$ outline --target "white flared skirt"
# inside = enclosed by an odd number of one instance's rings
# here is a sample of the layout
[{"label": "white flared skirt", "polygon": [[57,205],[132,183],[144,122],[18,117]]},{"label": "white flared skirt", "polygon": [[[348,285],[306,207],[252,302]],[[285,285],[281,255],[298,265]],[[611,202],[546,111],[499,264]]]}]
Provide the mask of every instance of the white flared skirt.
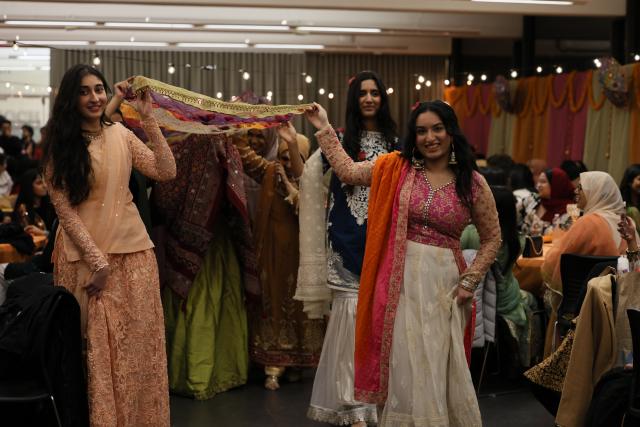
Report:
[{"label": "white flared skirt", "polygon": [[336,425],[350,425],[360,421],[364,421],[371,425],[375,425],[377,421],[376,406],[358,402],[354,400],[354,363],[356,310],[358,294],[354,292],[334,290],[330,318],[328,323],[320,359],[316,373],[308,415],[311,419]]},{"label": "white flared skirt", "polygon": [[465,355],[463,340],[464,328],[470,307],[458,306],[455,299],[459,271],[451,250],[408,241],[404,277],[395,320],[390,363],[388,396],[380,422],[381,427],[469,427],[482,425],[478,404]]}]

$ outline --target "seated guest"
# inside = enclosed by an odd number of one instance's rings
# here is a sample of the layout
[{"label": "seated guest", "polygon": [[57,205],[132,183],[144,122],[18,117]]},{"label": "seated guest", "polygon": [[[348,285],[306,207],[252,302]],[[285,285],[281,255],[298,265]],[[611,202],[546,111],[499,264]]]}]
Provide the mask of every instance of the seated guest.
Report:
[{"label": "seated guest", "polygon": [[580,182],[576,191],[576,200],[578,207],[584,211],[584,215],[577,220],[563,237],[555,242],[546,254],[544,263],[541,269],[542,275],[546,285],[553,294],[550,302],[554,312],[557,308],[562,294],[562,286],[560,270],[560,256],[565,253],[600,256],[617,256],[624,252],[627,246],[618,229],[621,214],[624,214],[624,203],[618,187],[612,177],[603,171],[581,173]]},{"label": "seated guest", "polygon": [[[496,306],[497,312],[505,321],[509,327],[509,332],[518,345],[519,361],[523,366],[529,366],[529,321],[527,313],[527,306],[525,302],[529,298],[525,291],[521,291],[518,281],[514,276],[512,270],[514,264],[522,250],[523,242],[517,230],[516,223],[515,198],[508,187],[490,186],[496,203],[501,231],[502,245],[496,257],[496,261],[501,274],[496,275],[496,283],[497,297]],[[471,225],[464,230],[461,239],[461,248],[478,250],[481,246],[480,237],[475,227]]]},{"label": "seated guest", "polygon": [[27,125],[23,125],[21,129],[22,129],[22,134],[23,154],[30,159],[34,159],[34,153],[36,144],[33,138],[34,130],[31,126]]},{"label": "seated guest", "polygon": [[13,215],[13,221],[22,225],[27,233],[34,235],[47,235],[52,226],[54,220],[56,216],[54,208],[49,198],[47,189],[43,179],[38,170],[32,169],[24,173],[20,180],[20,190],[15,205]]},{"label": "seated guest", "polygon": [[527,165],[530,169],[533,176],[534,182],[537,186],[537,181],[541,173],[547,169],[547,165],[546,160],[542,159],[530,159],[527,163]]},{"label": "seated guest", "polygon": [[524,220],[527,215],[532,214],[540,204],[540,199],[535,187],[533,176],[529,167],[524,164],[519,163],[512,166],[510,176],[509,183],[516,200],[516,209],[517,227],[520,232],[523,232],[523,228]]},{"label": "seated guest", "polygon": [[513,159],[509,155],[505,154],[495,154],[487,157],[487,166],[491,168],[495,168],[503,170],[508,176],[512,167],[513,167],[514,163]]},{"label": "seated guest", "polygon": [[480,167],[480,172],[484,177],[490,186],[501,186],[506,187],[508,184],[508,173],[504,169],[496,167]]},{"label": "seated guest", "polygon": [[565,171],[574,185],[577,186],[579,181],[580,174],[584,172],[588,171],[586,167],[582,161],[564,160],[560,166],[561,169]]},{"label": "seated guest", "polygon": [[540,198],[540,202],[534,211],[525,216],[523,223],[522,231],[526,234],[537,235],[550,233],[554,227],[567,222],[569,218],[566,212],[566,205],[573,203],[575,188],[566,173],[560,168],[553,169],[549,169],[539,175],[536,187]]},{"label": "seated guest", "polygon": [[620,189],[623,199],[626,204],[626,212],[628,216],[632,218],[639,230],[640,230],[640,164],[633,164],[626,169],[620,184]]},{"label": "seated guest", "polygon": [[7,162],[6,155],[0,153],[0,197],[10,196],[13,185],[13,181],[11,177],[7,171]]}]

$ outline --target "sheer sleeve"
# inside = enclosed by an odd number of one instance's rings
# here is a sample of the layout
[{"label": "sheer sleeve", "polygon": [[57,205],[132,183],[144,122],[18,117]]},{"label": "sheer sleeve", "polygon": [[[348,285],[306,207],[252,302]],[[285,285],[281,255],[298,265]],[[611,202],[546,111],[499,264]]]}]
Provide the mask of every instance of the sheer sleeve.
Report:
[{"label": "sheer sleeve", "polygon": [[471,211],[472,221],[478,232],[480,239],[480,247],[473,262],[461,276],[460,281],[467,285],[475,288],[482,279],[494,261],[501,245],[501,233],[498,215],[493,195],[489,187],[484,178],[474,173],[474,187],[475,192]]},{"label": "sheer sleeve", "polygon": [[149,140],[149,148],[132,133],[134,132],[128,131],[127,138],[132,156],[133,167],[139,171],[144,175],[156,181],[168,181],[174,179],[176,175],[176,164],[171,150],[160,130],[155,119],[151,117],[142,120],[141,124]]},{"label": "sheer sleeve", "polygon": [[88,264],[91,271],[95,272],[109,265],[105,256],[96,245],[89,232],[77,213],[76,209],[71,205],[64,191],[53,186],[50,175],[47,170],[45,174],[48,189],[51,201],[55,208],[59,221],[59,225],[63,228],[67,235],[79,250],[82,255],[84,261]]},{"label": "sheer sleeve", "polygon": [[245,173],[258,182],[262,182],[263,177],[266,172],[267,168],[271,162],[266,159],[255,152],[244,138],[232,137],[233,144],[235,145],[240,155]]},{"label": "sheer sleeve", "polygon": [[351,185],[371,186],[372,174],[375,161],[370,161],[354,162],[347,154],[341,144],[334,130],[330,125],[315,134],[322,151],[334,172],[343,183]]}]

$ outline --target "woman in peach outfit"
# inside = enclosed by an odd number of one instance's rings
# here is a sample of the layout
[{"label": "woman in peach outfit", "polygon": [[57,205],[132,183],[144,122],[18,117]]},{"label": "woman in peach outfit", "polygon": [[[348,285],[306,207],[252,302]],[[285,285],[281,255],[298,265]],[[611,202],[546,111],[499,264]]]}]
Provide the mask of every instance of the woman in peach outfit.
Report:
[{"label": "woman in peach outfit", "polygon": [[[157,181],[174,179],[176,171],[174,158],[151,112],[150,94],[138,95],[136,105],[149,141],[149,148],[121,124],[110,122],[104,113],[107,102],[108,87],[101,73],[88,65],[76,65],[68,70],[63,77],[48,126],[44,152],[45,175],[51,197],[60,221],[53,255],[55,283],[65,287],[76,296],[80,304],[87,347],[87,365],[90,418],[91,426],[170,426],[163,311],[160,300],[158,271],[152,243],[133,201],[128,185],[132,167]],[[127,89],[127,82],[116,85],[117,96],[123,96]]]}]

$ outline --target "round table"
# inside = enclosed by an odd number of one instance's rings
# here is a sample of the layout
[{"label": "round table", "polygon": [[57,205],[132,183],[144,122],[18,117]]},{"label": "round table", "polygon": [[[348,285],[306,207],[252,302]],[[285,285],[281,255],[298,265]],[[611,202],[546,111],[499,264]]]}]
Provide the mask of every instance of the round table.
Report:
[{"label": "round table", "polygon": [[[28,261],[31,257],[31,255],[25,255],[18,252],[15,247],[7,243],[3,243],[5,244],[0,244],[0,263],[4,263],[23,262]],[[32,236],[36,249],[40,249],[45,246],[47,239],[45,236]]]}]

